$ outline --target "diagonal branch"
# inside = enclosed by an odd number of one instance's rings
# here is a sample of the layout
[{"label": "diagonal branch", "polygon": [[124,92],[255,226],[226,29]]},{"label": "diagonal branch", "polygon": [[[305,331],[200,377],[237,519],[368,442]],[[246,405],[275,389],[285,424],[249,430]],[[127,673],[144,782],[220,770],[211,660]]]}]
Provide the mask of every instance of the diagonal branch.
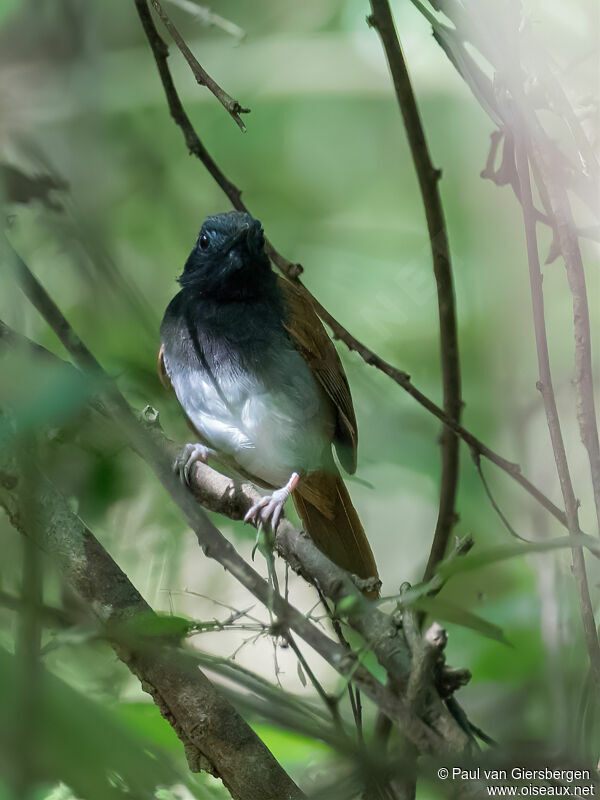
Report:
[{"label": "diagonal branch", "polygon": [[[413,663],[407,643],[395,620],[380,611],[376,605],[366,600],[349,574],[325,557],[306,534],[296,529],[285,517],[280,523],[275,540],[275,547],[296,572],[318,587],[322,597],[326,595],[339,607],[345,607],[346,622],[358,632],[371,647],[379,662],[393,678],[394,685],[401,689],[409,681]],[[204,508],[234,520],[242,520],[250,507],[255,504],[259,496],[256,488],[248,482],[232,480],[205,464],[196,462],[190,473],[190,488],[195,498]],[[0,349],[4,343],[10,347],[18,347],[44,359],[53,359],[71,370],[75,368],[11,329],[0,320]],[[171,463],[175,454],[175,447],[162,433],[155,410],[148,405],[141,416],[147,430]],[[439,705],[433,692],[431,696],[433,708],[428,710],[428,721],[436,730],[442,727],[451,732],[450,741],[457,742],[462,739],[462,732],[455,728],[444,706]],[[96,402],[95,406],[104,417],[110,416],[105,405]],[[346,646],[343,652],[353,657]]]},{"label": "diagonal branch", "polygon": [[[443,733],[411,712],[404,701],[384,686],[359,662],[356,656],[329,638],[268,584],[238,553],[230,543],[213,524],[191,494],[183,487],[172,471],[172,461],[143,424],[135,416],[124,398],[112,383],[95,358],[72,328],[58,307],[29,269],[4,238],[4,252],[13,263],[16,277],[23,291],[54,331],[80,368],[108,387],[101,399],[109,415],[130,445],[146,461],[179,508],[195,534],[205,555],[216,560],[251,593],[256,597],[339,673],[356,684],[372,702],[400,727],[423,754],[444,751],[463,751],[468,745],[468,738],[459,725],[439,716]],[[337,569],[311,542],[313,555],[318,553],[325,572]],[[403,640],[395,635],[391,645],[397,650],[403,650]],[[387,664],[388,670],[398,663],[395,655]],[[360,594],[352,583],[354,595]],[[338,583],[333,572],[333,586]],[[385,620],[386,615],[375,609]]]},{"label": "diagonal branch", "polygon": [[182,132],[189,151],[198,158],[228,197],[234,207],[240,210],[246,210],[244,205],[241,201],[241,191],[225,177],[197,136],[176,91],[167,61],[169,53],[168,48],[158,32],[147,4],[147,0],[134,0],[143,28],[152,50],[167,99],[171,116]]},{"label": "diagonal branch", "polygon": [[[413,161],[416,170],[425,211],[437,288],[440,331],[440,342],[444,412],[455,422],[459,423],[462,407],[460,366],[453,280],[446,225],[439,190],[440,171],[433,166],[415,97],[388,0],[371,0],[372,15],[366,21],[377,30],[384,48],[407,135]],[[437,565],[444,557],[452,529],[456,521],[455,507],[459,470],[459,439],[450,428],[444,427],[441,438],[442,464],[439,511],[434,537],[423,580],[431,579]]]},{"label": "diagonal branch", "polygon": [[195,57],[177,29],[160,4],[158,0],[150,0],[155,10],[160,17],[165,27],[169,32],[177,46],[189,65],[198,84],[207,88],[213,94],[234,120],[241,130],[245,131],[245,125],[240,115],[249,113],[250,109],[242,107],[240,103],[223,90],[204,69]]},{"label": "diagonal branch", "polygon": [[[299,289],[312,304],[320,318],[330,327],[334,338],[344,342],[348,349],[357,353],[368,365],[373,366],[395,382],[424,408],[460,437],[472,450],[489,460],[510,476],[563,526],[568,527],[564,511],[559,508],[530,481],[522,474],[520,466],[495,452],[447,414],[413,384],[408,374],[383,359],[357,339],[329,313],[297,278],[302,272],[302,265],[290,261],[277,251],[271,243],[267,242],[267,251],[272,261]],[[164,90],[171,116],[182,132],[189,152],[198,158],[237,210],[249,211],[241,199],[241,190],[226,177],[202,143],[185,111],[173,82],[167,61],[168,49],[156,29],[145,0],[135,0],[136,7],[150,45]]]},{"label": "diagonal branch", "polygon": [[[162,714],[172,726],[185,746],[186,756],[192,771],[206,770],[221,778],[235,800],[262,800],[270,796],[300,800],[305,796],[284,771],[252,729],[199,669],[194,657],[170,646],[146,646],[116,638],[111,643],[118,656],[139,679],[144,690],[151,694]],[[140,613],[151,614],[151,609],[123,572],[41,471],[35,470],[36,493],[39,499],[39,518],[33,532],[28,524],[27,495],[23,487],[23,475],[8,456],[9,448],[0,449],[1,460],[0,501],[15,528],[57,560],[68,584],[85,602],[107,631]]]}]

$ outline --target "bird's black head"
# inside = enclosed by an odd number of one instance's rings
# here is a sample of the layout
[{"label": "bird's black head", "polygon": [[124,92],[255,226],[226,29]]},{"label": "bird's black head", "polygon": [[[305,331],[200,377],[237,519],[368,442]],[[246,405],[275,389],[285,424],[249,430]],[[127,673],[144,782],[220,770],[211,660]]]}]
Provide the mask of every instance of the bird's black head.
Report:
[{"label": "bird's black head", "polygon": [[271,285],[274,278],[264,247],[264,233],[260,222],[247,213],[234,211],[207,217],[203,224],[194,247],[178,280],[182,287],[212,298],[222,300],[246,299],[262,294],[267,285]]}]

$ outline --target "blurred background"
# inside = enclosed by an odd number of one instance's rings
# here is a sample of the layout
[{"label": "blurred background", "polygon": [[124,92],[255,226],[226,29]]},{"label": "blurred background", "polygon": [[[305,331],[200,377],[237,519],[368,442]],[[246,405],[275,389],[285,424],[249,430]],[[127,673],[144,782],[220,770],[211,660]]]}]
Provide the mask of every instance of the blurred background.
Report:
[{"label": "blurred background", "polygon": [[[379,355],[408,372],[420,389],[441,404],[437,301],[422,205],[401,119],[378,37],[364,22],[369,5],[361,0],[321,0],[309,3],[219,0],[212,7],[228,24],[208,26],[183,6],[165,1],[165,8],[205,69],[250,111],[243,134],[209,92],[198,85],[164,29],[176,86],[198,134],[281,253],[304,266],[305,284],[334,316]],[[12,242],[135,408],[156,407],[166,434],[183,443],[189,434],[173,397],[165,393],[155,376],[158,325],[205,215],[229,209],[227,200],[200,163],[188,154],[180,132],[170,118],[154,62],[132,2],[117,0],[0,0],[0,165]],[[494,127],[432,36],[429,24],[412,4],[392,3],[435,165],[443,169],[441,188],[453,260],[465,400],[464,425],[492,448],[522,465],[526,475],[558,504],[562,503],[540,397],[522,218],[512,191],[481,179]],[[449,621],[448,661],[474,673],[459,699],[474,722],[502,743],[540,742],[550,750],[598,758],[598,742],[587,691],[587,663],[569,554],[563,551],[495,563],[452,579],[439,596],[499,626],[510,645]],[[222,619],[254,600],[198,549],[195,539],[146,466],[84,408],[85,397],[29,363],[11,363],[0,383],[0,402],[19,408],[31,431],[44,430],[40,459],[60,489],[154,609],[200,620]],[[440,469],[439,424],[396,385],[341,346],[359,423],[359,469],[348,485],[379,563],[384,594],[394,595],[403,581],[420,581],[435,527]],[[44,664],[73,689],[103,704],[125,730],[153,741],[184,771],[183,749],[140,686],[107,646],[83,634],[72,638],[47,633]],[[527,2],[522,11],[550,56],[597,149],[598,9],[595,0]],[[571,299],[562,262],[557,260],[543,269],[553,373],[584,531],[594,532],[593,496],[575,412]],[[241,628],[195,636],[190,645],[235,660],[293,692],[309,695],[292,652]],[[493,510],[466,448],[462,449],[457,535],[472,534],[477,550],[514,541]],[[260,719],[251,721],[285,768],[307,788],[331,765],[327,747]],[[503,474],[485,462],[483,467],[497,502],[519,535],[534,541],[564,534],[559,525]],[[0,319],[63,357],[59,343],[4,270],[0,270]],[[0,588],[19,592],[22,542],[3,514],[0,518]],[[594,332],[598,333],[599,245],[583,241]],[[18,201],[20,183],[11,170],[30,176],[52,175],[58,188],[26,204]],[[250,558],[255,531],[217,516],[213,521]],[[55,606],[70,602],[50,559],[44,563],[44,598]],[[194,787],[158,797],[226,796],[220,785],[203,775]],[[319,599],[303,581],[290,574],[290,599],[307,612]],[[0,645],[14,650],[15,614],[0,606]],[[335,688],[336,674],[307,650],[307,659],[325,685]],[[47,782],[36,789],[38,798],[69,798],[67,788]],[[599,569],[588,559],[592,600],[597,607]],[[436,796],[436,786],[424,785],[418,796]],[[257,553],[254,565],[266,575],[265,559]]]}]

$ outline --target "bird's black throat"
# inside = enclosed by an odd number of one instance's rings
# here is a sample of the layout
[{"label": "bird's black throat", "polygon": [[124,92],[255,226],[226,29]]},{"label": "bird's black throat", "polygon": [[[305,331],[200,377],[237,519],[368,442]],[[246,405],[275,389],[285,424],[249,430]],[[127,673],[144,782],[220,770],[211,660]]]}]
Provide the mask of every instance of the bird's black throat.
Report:
[{"label": "bird's black throat", "polygon": [[282,296],[274,273],[269,269],[271,281],[261,281],[261,291],[256,291],[256,283],[249,292],[236,291],[233,297],[204,293],[194,286],[185,286],[173,299],[166,312],[163,327],[170,327],[169,322],[178,324],[180,335],[186,338],[205,367],[209,364],[217,370],[228,365],[234,370],[256,368],[269,350],[278,344],[289,345],[289,336],[285,328],[286,314]]},{"label": "bird's black throat", "polygon": [[240,367],[254,365],[277,345],[290,346],[289,336],[285,328],[286,312],[282,293],[265,251],[264,234],[260,222],[242,212],[230,212],[207,218],[178,280],[182,288],[168,307],[163,324],[165,332],[170,329],[172,335],[181,337],[202,361],[237,363]]}]

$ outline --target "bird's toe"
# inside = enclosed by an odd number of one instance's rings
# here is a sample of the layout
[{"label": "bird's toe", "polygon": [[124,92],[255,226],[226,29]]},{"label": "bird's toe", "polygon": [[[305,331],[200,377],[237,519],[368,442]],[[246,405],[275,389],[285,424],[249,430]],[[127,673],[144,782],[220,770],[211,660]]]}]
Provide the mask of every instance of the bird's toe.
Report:
[{"label": "bird's toe", "polygon": [[173,469],[176,474],[178,474],[183,484],[189,487],[192,468],[197,461],[205,463],[210,456],[215,455],[215,451],[199,443],[187,443],[182,450],[174,462]]},{"label": "bird's toe", "polygon": [[260,514],[262,519],[261,511],[264,507],[269,501],[269,496],[265,496],[267,497],[263,497],[248,510],[244,517],[244,522],[249,523],[249,522],[256,523],[257,518]]}]

